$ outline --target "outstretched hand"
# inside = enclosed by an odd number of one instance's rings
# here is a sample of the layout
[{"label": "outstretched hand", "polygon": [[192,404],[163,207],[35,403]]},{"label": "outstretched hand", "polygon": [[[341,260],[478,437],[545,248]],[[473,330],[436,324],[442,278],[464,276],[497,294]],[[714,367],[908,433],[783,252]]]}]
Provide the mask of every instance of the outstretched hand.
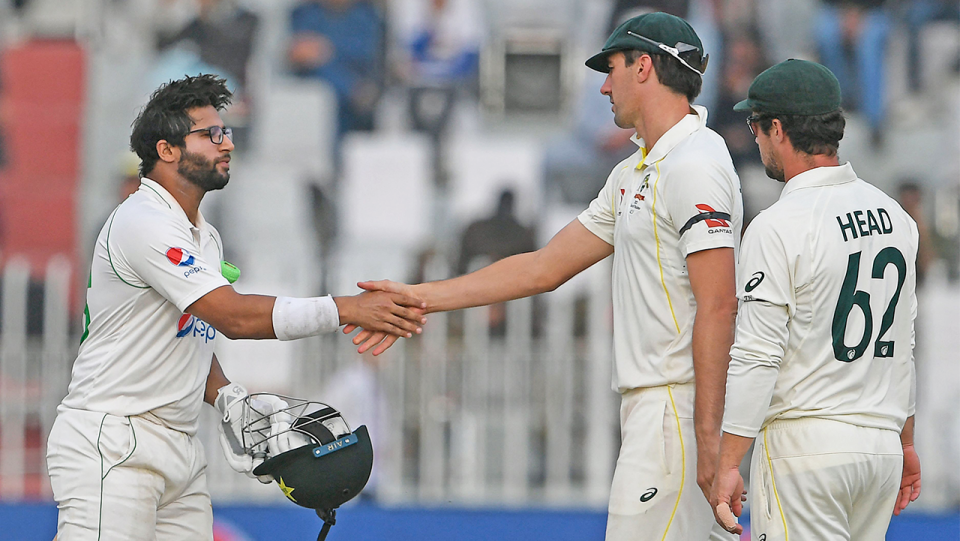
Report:
[{"label": "outstretched hand", "polygon": [[[346,326],[343,330],[344,334],[350,334],[358,328],[362,329],[352,340],[354,344],[359,346],[358,353],[362,354],[374,347],[372,354],[376,356],[381,354],[388,349],[399,339],[401,335],[387,332],[370,327],[361,323],[353,323]],[[413,299],[418,299],[411,285],[405,284],[388,280],[358,282],[357,286],[369,292],[361,295],[377,292],[394,294]],[[421,325],[427,321],[422,316],[426,308],[425,302],[418,305]],[[417,333],[422,332],[422,329],[418,328]]]},{"label": "outstretched hand", "polygon": [[420,325],[426,322],[424,315],[425,304],[420,299],[407,295],[382,291],[369,291],[349,297],[338,297],[334,299],[337,304],[340,316],[340,323],[352,328],[361,327],[368,330],[398,337],[410,337],[423,331]]}]

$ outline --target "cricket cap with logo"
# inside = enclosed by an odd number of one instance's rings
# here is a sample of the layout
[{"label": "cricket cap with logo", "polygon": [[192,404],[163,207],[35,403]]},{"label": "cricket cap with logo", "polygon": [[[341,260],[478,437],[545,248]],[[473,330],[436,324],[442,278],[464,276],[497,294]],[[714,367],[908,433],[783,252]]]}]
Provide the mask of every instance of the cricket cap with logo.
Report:
[{"label": "cricket cap with logo", "polygon": [[586,66],[596,71],[605,73],[609,72],[608,57],[613,53],[631,50],[637,50],[652,54],[666,54],[675,58],[683,65],[701,75],[705,72],[709,55],[705,55],[702,42],[692,27],[684,19],[662,12],[654,12],[640,15],[629,19],[616,28],[606,41],[601,51],[587,60]]},{"label": "cricket cap with logo", "polygon": [[841,106],[841,94],[839,82],[833,73],[823,65],[810,61],[795,59],[790,59],[772,66],[757,76],[748,89],[748,97],[734,106],[734,111],[745,112],[755,112],[759,114],[776,114],[809,116],[826,114],[839,110]]}]

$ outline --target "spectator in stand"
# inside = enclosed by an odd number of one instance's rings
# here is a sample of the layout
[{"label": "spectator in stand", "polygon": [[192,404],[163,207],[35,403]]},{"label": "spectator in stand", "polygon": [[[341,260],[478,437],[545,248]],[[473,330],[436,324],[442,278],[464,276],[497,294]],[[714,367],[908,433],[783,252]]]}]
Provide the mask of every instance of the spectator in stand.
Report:
[{"label": "spectator in stand", "polygon": [[[229,110],[224,112],[224,120],[234,131],[233,141],[242,147],[246,146],[251,112],[251,99],[248,87],[250,62],[259,25],[259,16],[238,5],[238,0],[197,0],[198,15],[174,33],[161,33],[158,37],[158,48],[167,58],[157,65],[175,64],[169,71],[170,77],[182,77],[185,72],[176,68],[176,64],[187,59],[179,57],[178,53],[187,51],[197,64],[189,73],[201,71],[215,73],[226,79],[236,97]],[[165,83],[169,77],[161,77]]]},{"label": "spectator in stand", "polygon": [[[908,51],[907,64],[909,89],[916,93],[923,90],[921,68],[922,68],[924,57],[921,50],[921,32],[924,26],[933,21],[950,21],[960,25],[960,4],[955,0],[912,0],[904,4],[905,11],[904,17],[908,34]],[[954,65],[954,69],[960,71],[960,57]]]},{"label": "spectator in stand", "polygon": [[[519,222],[514,213],[515,194],[512,190],[506,189],[501,192],[494,215],[470,223],[463,233],[457,270],[460,275],[477,268],[478,258],[482,258],[480,265],[486,265],[510,256],[537,250],[534,231]],[[491,330],[496,336],[505,334],[506,309],[504,303],[490,304],[489,324]],[[535,321],[540,316],[535,314]]]},{"label": "spectator in stand", "polygon": [[381,96],[382,82],[381,74],[384,31],[384,25],[381,15],[373,4],[366,0],[303,0],[293,8],[290,18],[292,40],[288,52],[288,59],[295,74],[304,77],[314,77],[329,83],[334,90],[338,100],[338,137],[349,131],[369,131],[373,129],[375,109]]},{"label": "spectator in stand", "polygon": [[816,40],[819,46],[820,59],[836,76],[840,83],[845,109],[861,111],[868,121],[871,131],[871,141],[875,148],[882,144],[885,94],[885,48],[891,24],[887,8],[888,0],[822,0],[815,26]]},{"label": "spectator in stand", "polygon": [[478,220],[468,225],[462,237],[460,256],[457,268],[459,274],[464,274],[470,270],[470,264],[476,257],[487,257],[492,262],[517,254],[536,250],[536,245],[533,231],[519,222],[514,213],[515,194],[512,190],[506,189],[501,192],[495,212],[492,216]]},{"label": "spectator in stand", "polygon": [[162,50],[182,44],[189,44],[194,46],[202,62],[221,69],[225,78],[241,87],[246,87],[248,80],[248,66],[259,24],[258,16],[238,5],[237,0],[198,0],[198,15],[173,35],[159,36],[159,48]]},{"label": "spectator in stand", "polygon": [[748,166],[761,164],[754,140],[749,131],[743,130],[743,115],[733,110],[733,106],[744,96],[755,77],[768,67],[761,48],[759,36],[755,29],[739,29],[725,33],[725,57],[722,64],[721,85],[717,105],[708,119],[708,124],[724,138],[737,170],[741,171]]},{"label": "spectator in stand", "polygon": [[465,93],[475,94],[483,27],[481,8],[475,0],[408,0],[397,4],[397,29],[400,72],[398,76],[409,89],[409,112],[414,129],[429,134],[438,142],[447,125],[457,97]]}]

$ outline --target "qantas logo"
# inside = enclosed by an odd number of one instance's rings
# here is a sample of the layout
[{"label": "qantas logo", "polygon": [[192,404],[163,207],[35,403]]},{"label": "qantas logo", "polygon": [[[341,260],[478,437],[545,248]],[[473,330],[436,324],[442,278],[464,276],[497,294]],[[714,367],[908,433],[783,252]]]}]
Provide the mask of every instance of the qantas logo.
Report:
[{"label": "qantas logo", "polygon": [[[722,219],[706,218],[705,221],[708,228],[719,227],[730,227],[730,223],[726,219]],[[716,213],[715,209],[705,204],[695,204],[696,208],[702,212],[700,213]]]},{"label": "qantas logo", "polygon": [[194,257],[182,248],[172,247],[166,251],[166,256],[170,263],[179,266],[192,266],[194,263]]},{"label": "qantas logo", "polygon": [[205,343],[209,342],[215,339],[216,335],[216,329],[212,326],[190,314],[184,314],[178,319],[176,337],[181,338],[191,336],[203,338]]}]

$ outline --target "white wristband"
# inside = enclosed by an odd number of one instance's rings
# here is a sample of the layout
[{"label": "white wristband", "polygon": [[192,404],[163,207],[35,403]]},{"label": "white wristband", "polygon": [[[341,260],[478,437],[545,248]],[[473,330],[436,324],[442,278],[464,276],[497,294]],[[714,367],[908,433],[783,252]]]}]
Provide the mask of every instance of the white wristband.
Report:
[{"label": "white wristband", "polygon": [[322,297],[304,298],[277,297],[272,313],[272,319],[274,331],[278,339],[282,341],[298,339],[336,331],[340,325],[338,308],[331,295]]}]

